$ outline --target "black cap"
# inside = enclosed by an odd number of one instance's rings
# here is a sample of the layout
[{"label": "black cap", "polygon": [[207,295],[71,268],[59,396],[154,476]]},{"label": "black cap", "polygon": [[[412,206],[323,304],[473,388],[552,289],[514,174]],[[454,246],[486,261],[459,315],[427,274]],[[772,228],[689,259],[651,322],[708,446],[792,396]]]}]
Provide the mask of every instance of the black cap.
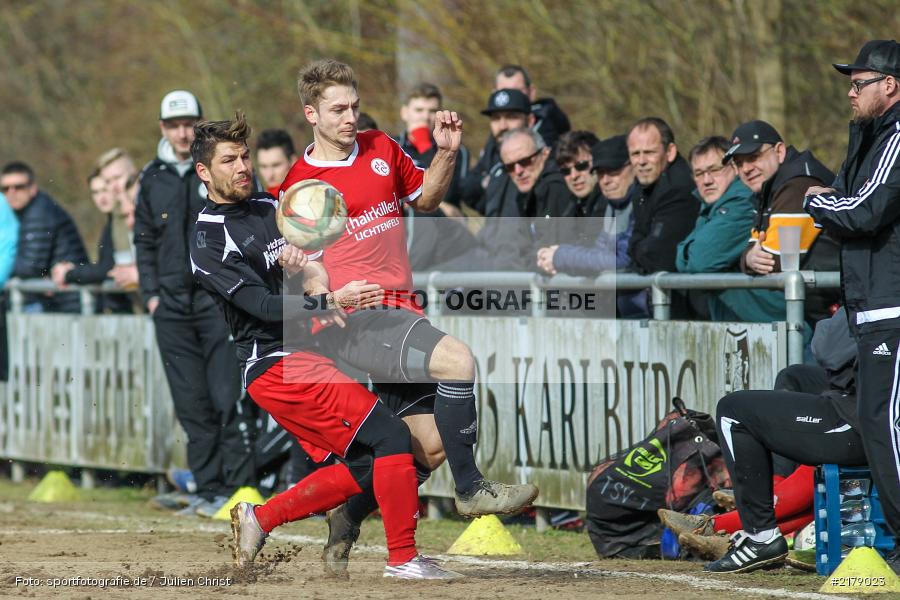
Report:
[{"label": "black cap", "polygon": [[593,169],[617,170],[626,165],[629,161],[629,157],[626,139],[626,135],[619,135],[597,142],[591,149]]},{"label": "black cap", "polygon": [[775,144],[783,141],[781,136],[771,124],[760,120],[754,120],[741,125],[733,132],[731,141],[732,145],[722,158],[722,163],[726,164],[735,155],[753,154],[764,144]]},{"label": "black cap", "polygon": [[524,113],[526,115],[531,113],[531,103],[527,96],[519,90],[515,89],[501,89],[493,92],[489,99],[487,108],[480,112],[485,115],[489,115],[495,112],[507,111]]},{"label": "black cap", "polygon": [[846,75],[850,75],[853,70],[866,71],[873,71],[894,76],[900,76],[900,44],[894,40],[872,40],[863,45],[856,58],[852,64],[833,64],[834,68]]}]

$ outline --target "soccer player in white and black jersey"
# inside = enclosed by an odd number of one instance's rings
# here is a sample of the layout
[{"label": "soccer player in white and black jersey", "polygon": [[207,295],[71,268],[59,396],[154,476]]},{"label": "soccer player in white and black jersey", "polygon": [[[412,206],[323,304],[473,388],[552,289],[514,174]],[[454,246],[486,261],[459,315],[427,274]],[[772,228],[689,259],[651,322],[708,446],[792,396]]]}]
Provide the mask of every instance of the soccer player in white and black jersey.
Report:
[{"label": "soccer player in white and black jersey", "polygon": [[[242,501],[231,510],[235,563],[240,567],[252,562],[270,532],[279,525],[333,508],[364,489],[373,488],[383,517],[388,553],[384,576],[408,579],[444,579],[459,576],[418,554],[414,539],[417,515],[417,484],[408,427],[370,392],[337,369],[332,361],[310,350],[309,322],[313,317],[319,324],[336,322],[340,314],[329,306],[364,308],[383,301],[380,287],[354,280],[316,299],[283,293],[284,272],[298,273],[308,260],[302,251],[286,244],[275,222],[276,201],[269,194],[252,195],[252,169],[247,141],[251,130],[240,112],[234,120],[197,123],[191,151],[198,175],[210,193],[190,238],[191,265],[195,278],[222,309],[235,341],[248,394],[284,428],[295,435],[313,459],[321,460],[333,453],[340,461],[317,470],[289,489],[257,507]],[[287,324],[300,328],[286,340]]]},{"label": "soccer player in white and black jersey", "polygon": [[[313,254],[305,270],[308,293],[320,294],[362,278],[385,289],[385,304],[396,310],[369,310],[350,313],[345,329],[330,328],[319,336],[327,352],[368,373],[380,398],[410,425],[420,481],[446,458],[455,481],[457,510],[464,516],[515,512],[531,504],[539,492],[534,484],[508,485],[485,479],[476,464],[473,449],[478,434],[474,392],[475,363],[470,349],[461,341],[435,328],[425,317],[412,292],[412,274],[405,241],[402,210],[405,203],[422,212],[433,212],[442,200],[451,181],[462,135],[462,121],[454,111],[437,111],[433,135],[437,150],[427,171],[418,167],[396,142],[378,130],[357,133],[360,100],[356,77],[350,66],[330,59],[307,65],[299,74],[298,89],[305,117],[313,128],[314,142],[299,157],[280,188],[282,194],[299,181],[318,178],[339,189],[347,204],[348,220],[346,233],[321,253]],[[329,516],[330,534],[324,557],[330,570],[342,572],[362,519],[375,507],[374,497],[369,490]]]}]

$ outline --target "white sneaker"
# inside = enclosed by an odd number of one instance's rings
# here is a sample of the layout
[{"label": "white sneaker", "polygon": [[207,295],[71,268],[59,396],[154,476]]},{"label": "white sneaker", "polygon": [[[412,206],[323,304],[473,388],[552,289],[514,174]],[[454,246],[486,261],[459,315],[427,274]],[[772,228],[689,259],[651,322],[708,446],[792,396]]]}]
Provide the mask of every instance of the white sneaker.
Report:
[{"label": "white sneaker", "polygon": [[253,562],[258,553],[265,543],[267,535],[260,526],[254,512],[255,505],[245,502],[239,502],[230,510],[233,539],[233,557],[235,566],[244,567]]},{"label": "white sneaker", "polygon": [[385,566],[384,577],[390,577],[404,579],[413,579],[434,580],[455,579],[465,577],[462,574],[446,569],[442,566],[434,559],[420,555],[418,555],[407,562],[397,566]]}]

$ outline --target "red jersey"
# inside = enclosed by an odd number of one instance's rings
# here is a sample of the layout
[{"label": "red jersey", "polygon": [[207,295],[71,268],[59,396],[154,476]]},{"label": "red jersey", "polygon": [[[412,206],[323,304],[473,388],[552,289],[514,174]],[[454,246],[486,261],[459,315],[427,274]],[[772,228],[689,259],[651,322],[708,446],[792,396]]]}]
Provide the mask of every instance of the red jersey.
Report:
[{"label": "red jersey", "polygon": [[322,252],[310,254],[310,259],[321,258],[328,274],[331,290],[337,290],[350,281],[364,279],[368,282],[380,284],[386,291],[385,304],[407,308],[422,313],[409,293],[412,288],[412,274],[408,256],[403,219],[403,204],[417,199],[422,194],[424,173],[395,141],[381,131],[373,130],[358,134],[354,149],[346,159],[338,161],[323,161],[310,158],[311,144],[292,167],[280,188],[280,195],[299,180],[318,179],[333,185],[343,196],[347,205],[348,215],[345,233]]}]

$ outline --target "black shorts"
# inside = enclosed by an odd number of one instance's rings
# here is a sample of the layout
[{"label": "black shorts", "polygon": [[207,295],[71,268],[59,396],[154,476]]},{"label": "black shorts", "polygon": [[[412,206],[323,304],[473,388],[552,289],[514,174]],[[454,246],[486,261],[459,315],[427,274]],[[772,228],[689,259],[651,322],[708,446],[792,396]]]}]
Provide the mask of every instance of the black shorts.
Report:
[{"label": "black shorts", "polygon": [[401,418],[407,416],[434,413],[434,405],[437,388],[437,383],[423,383],[381,383],[373,384],[373,391],[380,399],[393,413]]},{"label": "black shorts", "polygon": [[435,346],[446,334],[432,326],[425,317],[404,309],[372,309],[353,312],[347,318],[346,328],[330,327],[318,334],[320,347],[327,356],[344,362],[367,373],[373,382],[407,383],[412,382],[434,382],[428,375],[426,367]]}]

